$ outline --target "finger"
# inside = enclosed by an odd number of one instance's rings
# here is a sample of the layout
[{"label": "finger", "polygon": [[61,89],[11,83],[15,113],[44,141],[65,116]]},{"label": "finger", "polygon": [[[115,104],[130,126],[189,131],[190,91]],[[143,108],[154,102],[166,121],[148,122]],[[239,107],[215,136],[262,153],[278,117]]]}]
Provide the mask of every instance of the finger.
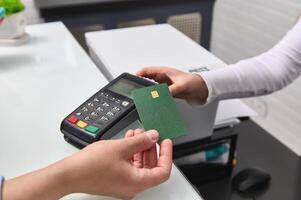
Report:
[{"label": "finger", "polygon": [[136,73],[139,77],[140,76],[148,78],[152,78],[154,79],[157,75],[164,74],[169,74],[167,73],[171,71],[174,69],[167,67],[146,67],[140,70]]},{"label": "finger", "polygon": [[[128,130],[125,135],[125,138],[133,137],[134,135],[134,130]],[[132,157],[128,159],[130,160],[129,161],[132,163],[134,162],[133,159],[133,157]]]},{"label": "finger", "polygon": [[169,86],[169,90],[171,94],[175,97],[179,97],[183,90],[182,86],[178,84],[173,84]]},{"label": "finger", "polygon": [[142,179],[141,181],[149,186],[154,186],[159,184],[165,181],[169,178],[171,172],[172,166],[172,141],[168,139],[162,142],[160,148],[160,154],[157,165],[156,167],[149,169],[144,168],[140,169],[139,168],[141,175]]},{"label": "finger", "polygon": [[171,167],[173,153],[172,150],[172,141],[169,139],[165,139],[167,140],[163,140],[160,145],[160,150],[158,162],[157,166],[162,167]]},{"label": "finger", "polygon": [[161,83],[167,83],[169,85],[173,84],[173,82],[169,76],[168,74],[164,73],[160,74],[158,74],[154,77],[153,78],[156,82]]},{"label": "finger", "polygon": [[150,149],[144,152],[143,163],[143,167],[146,168],[152,168],[156,166],[157,164],[157,149],[155,143],[154,146]]},{"label": "finger", "polygon": [[134,130],[128,130],[125,135],[125,138],[128,138],[134,136]]},{"label": "finger", "polygon": [[148,131],[144,134],[120,140],[121,149],[120,149],[124,154],[125,156],[130,158],[131,157],[136,153],[142,151],[148,150],[150,148],[157,142],[159,138],[159,134],[157,131],[153,130],[149,131]]},{"label": "finger", "polygon": [[152,76],[152,77],[159,73],[162,73],[162,68],[160,67],[145,67],[143,68],[137,72],[136,71],[136,75],[146,77]]},{"label": "finger", "polygon": [[[143,158],[144,154],[141,150],[141,152],[135,153],[133,157],[133,165],[138,168],[142,168],[143,166]],[[145,133],[142,132],[144,131],[140,129],[136,129],[134,132],[134,136],[139,136]]]},{"label": "finger", "polygon": [[159,83],[166,83],[169,85],[173,84],[173,82],[170,76],[171,73],[174,69],[167,67],[146,67],[136,73],[139,77],[140,76],[152,79]]},{"label": "finger", "polygon": [[146,132],[142,129],[136,129],[135,128],[134,133],[139,133],[137,134],[142,133]]}]

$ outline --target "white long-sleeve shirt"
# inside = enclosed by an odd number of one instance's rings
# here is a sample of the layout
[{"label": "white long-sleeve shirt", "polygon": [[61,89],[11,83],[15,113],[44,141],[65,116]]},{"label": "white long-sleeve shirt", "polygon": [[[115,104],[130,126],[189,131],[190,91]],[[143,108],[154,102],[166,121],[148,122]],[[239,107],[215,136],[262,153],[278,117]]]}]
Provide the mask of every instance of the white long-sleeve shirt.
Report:
[{"label": "white long-sleeve shirt", "polygon": [[230,65],[224,68],[201,73],[200,75],[202,76],[208,88],[209,92],[207,103],[208,103],[214,100],[219,100],[233,98],[238,98],[255,96],[267,94],[278,90],[284,87],[293,81],[301,75],[301,19],[278,44],[268,51],[256,57],[241,61],[235,64]]}]

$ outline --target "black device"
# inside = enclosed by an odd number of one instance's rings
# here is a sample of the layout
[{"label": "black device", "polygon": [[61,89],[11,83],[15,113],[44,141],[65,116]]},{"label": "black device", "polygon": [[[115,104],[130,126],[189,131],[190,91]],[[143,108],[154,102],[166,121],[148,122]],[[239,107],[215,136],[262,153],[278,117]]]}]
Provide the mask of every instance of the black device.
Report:
[{"label": "black device", "polygon": [[[236,161],[236,151],[237,137],[238,137],[237,133],[233,131],[229,128],[222,128],[224,129],[214,130],[212,137],[202,138],[190,142],[179,144],[174,144],[173,149],[173,156],[174,162],[179,168],[187,177],[191,182],[193,184],[198,187],[203,184],[208,182],[218,180],[227,177],[231,176],[232,170],[235,165]],[[213,149],[221,145],[228,147],[227,159],[224,160],[227,161],[222,163],[210,162],[204,162],[201,157],[199,153],[203,152],[209,149]],[[189,159],[189,161],[185,163],[179,163],[178,159],[189,156],[194,155],[194,159]],[[194,160],[199,160],[199,162],[195,162]]]},{"label": "black device", "polygon": [[80,148],[99,140],[104,139],[108,139],[112,137],[125,127],[139,118],[133,101],[131,97],[131,91],[140,88],[156,84],[149,80],[126,73],[123,73],[91,97],[76,109],[61,122],[61,130],[66,141]]},{"label": "black device", "polygon": [[232,185],[233,189],[241,193],[245,193],[247,194],[260,190],[266,189],[269,184],[271,177],[268,173],[260,169],[254,168],[248,168],[241,171],[236,175],[234,177],[232,180]]}]

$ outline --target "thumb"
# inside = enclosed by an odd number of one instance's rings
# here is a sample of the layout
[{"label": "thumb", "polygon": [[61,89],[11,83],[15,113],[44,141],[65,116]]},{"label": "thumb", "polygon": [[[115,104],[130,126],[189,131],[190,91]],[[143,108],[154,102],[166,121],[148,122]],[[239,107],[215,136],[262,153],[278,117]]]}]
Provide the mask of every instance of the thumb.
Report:
[{"label": "thumb", "polygon": [[180,92],[181,94],[182,88],[180,85],[173,83],[175,84],[170,85],[169,88],[170,93],[175,97],[177,97],[179,94]]},{"label": "thumb", "polygon": [[136,153],[150,149],[159,139],[159,133],[155,130],[151,130],[142,134],[124,139],[122,141],[122,150],[125,152],[126,156],[130,157],[134,155]]}]

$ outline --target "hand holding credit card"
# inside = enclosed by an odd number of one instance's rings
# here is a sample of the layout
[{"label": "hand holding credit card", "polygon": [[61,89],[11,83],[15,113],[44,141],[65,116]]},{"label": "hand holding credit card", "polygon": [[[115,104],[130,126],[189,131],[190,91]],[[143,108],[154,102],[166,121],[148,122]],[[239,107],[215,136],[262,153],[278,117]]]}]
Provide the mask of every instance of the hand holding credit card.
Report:
[{"label": "hand holding credit card", "polygon": [[169,91],[167,84],[159,84],[151,86],[142,88],[132,91],[132,96],[141,121],[143,126],[146,131],[149,130],[154,129],[158,131],[160,135],[160,140],[167,139],[167,138],[171,139],[179,137],[185,135],[187,131],[183,121],[177,109],[176,105],[172,96]]}]

